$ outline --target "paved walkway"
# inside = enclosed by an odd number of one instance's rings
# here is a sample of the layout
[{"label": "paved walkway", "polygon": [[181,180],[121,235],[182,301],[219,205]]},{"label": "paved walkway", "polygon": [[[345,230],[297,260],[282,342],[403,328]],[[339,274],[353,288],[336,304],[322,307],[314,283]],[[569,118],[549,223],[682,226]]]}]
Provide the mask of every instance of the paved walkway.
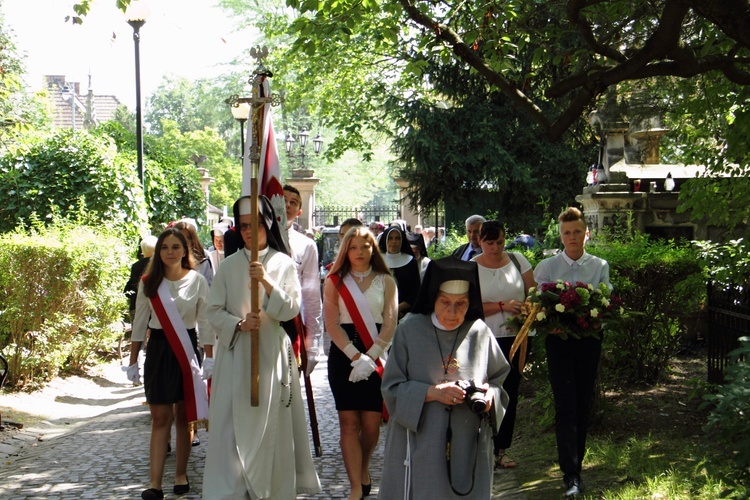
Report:
[{"label": "paved walkway", "polygon": [[[35,414],[46,415],[48,420],[28,426],[19,431],[0,431],[0,498],[7,500],[24,499],[137,499],[148,483],[148,449],[150,419],[142,388],[132,388],[117,365],[108,365],[102,369],[102,376],[91,379],[77,379],[75,386],[53,387],[36,395],[0,395],[0,405]],[[317,366],[312,376],[323,455],[314,459],[323,488],[319,495],[298,497],[315,499],[346,498],[348,481],[339,451],[337,418],[323,362]],[[201,445],[192,449],[188,470],[192,491],[181,497],[186,500],[201,498],[203,467],[209,434],[200,430]],[[495,472],[493,499],[525,500],[512,471],[504,470]],[[385,431],[383,426],[379,445],[374,454],[371,469],[373,483],[372,498],[377,495],[382,459]],[[167,456],[164,486],[166,498],[180,498],[171,493],[175,462],[173,453]]]}]

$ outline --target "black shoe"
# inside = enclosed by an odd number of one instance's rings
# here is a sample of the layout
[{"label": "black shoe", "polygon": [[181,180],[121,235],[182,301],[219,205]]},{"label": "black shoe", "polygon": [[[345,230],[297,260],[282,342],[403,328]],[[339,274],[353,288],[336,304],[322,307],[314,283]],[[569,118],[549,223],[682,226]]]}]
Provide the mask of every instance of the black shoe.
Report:
[{"label": "black shoe", "polygon": [[200,445],[200,439],[197,437],[195,437],[192,442],[192,447],[196,447]]},{"label": "black shoe", "polygon": [[189,492],[190,491],[190,487],[189,482],[187,484],[183,485],[174,485],[173,490],[174,494],[179,495],[183,495]]},{"label": "black shoe", "polygon": [[171,453],[172,449],[171,443],[169,441],[167,444],[167,453]]},{"label": "black shoe", "polygon": [[160,500],[164,499],[164,495],[163,490],[152,488],[148,488],[150,489],[144,490],[141,494],[141,498],[144,500]]},{"label": "black shoe", "polygon": [[369,484],[362,484],[362,496],[365,497],[370,495],[372,483]]},{"label": "black shoe", "polygon": [[566,485],[567,489],[563,495],[565,498],[569,498],[574,497],[583,493],[583,483],[579,477],[573,477],[566,481]]}]

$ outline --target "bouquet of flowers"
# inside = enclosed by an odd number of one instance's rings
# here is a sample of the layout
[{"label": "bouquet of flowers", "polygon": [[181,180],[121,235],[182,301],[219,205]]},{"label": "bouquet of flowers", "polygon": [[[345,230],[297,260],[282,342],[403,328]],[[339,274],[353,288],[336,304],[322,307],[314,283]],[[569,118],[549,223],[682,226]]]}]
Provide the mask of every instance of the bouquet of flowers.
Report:
[{"label": "bouquet of flowers", "polygon": [[621,299],[610,291],[607,285],[602,282],[596,289],[593,285],[580,282],[572,283],[559,280],[557,282],[545,283],[535,288],[531,288],[521,313],[507,320],[505,325],[516,331],[517,335],[510,353],[512,359],[517,349],[525,340],[532,325],[538,330],[550,334],[560,335],[563,340],[570,338],[579,339],[586,337],[598,337],[603,323],[610,321],[618,321],[624,316],[625,310]]}]

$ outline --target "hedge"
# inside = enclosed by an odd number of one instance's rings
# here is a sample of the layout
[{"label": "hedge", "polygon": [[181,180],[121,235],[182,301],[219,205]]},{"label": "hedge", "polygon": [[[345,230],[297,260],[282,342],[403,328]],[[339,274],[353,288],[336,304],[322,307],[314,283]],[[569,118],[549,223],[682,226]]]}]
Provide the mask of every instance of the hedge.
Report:
[{"label": "hedge", "polygon": [[131,258],[125,245],[120,239],[92,228],[59,223],[47,228],[37,227],[28,232],[20,230],[0,236],[0,349],[9,363],[9,375],[6,385],[14,388],[35,387],[68,369],[80,370],[90,363],[98,351],[108,349],[120,334],[122,317],[128,306],[121,291],[128,276],[128,268]]}]

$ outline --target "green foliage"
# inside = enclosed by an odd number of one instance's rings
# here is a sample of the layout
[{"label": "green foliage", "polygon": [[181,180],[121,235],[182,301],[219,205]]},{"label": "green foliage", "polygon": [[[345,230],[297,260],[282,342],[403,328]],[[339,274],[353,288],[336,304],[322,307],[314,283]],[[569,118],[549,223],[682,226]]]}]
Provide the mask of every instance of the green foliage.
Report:
[{"label": "green foliage", "polygon": [[712,407],[705,430],[710,433],[711,437],[719,441],[728,450],[726,457],[730,459],[737,474],[736,478],[740,485],[744,484],[745,492],[750,478],[750,416],[750,337],[741,337],[740,346],[729,354],[729,363],[725,371],[725,384],[718,387],[716,393],[704,396],[706,404]]},{"label": "green foliage", "polygon": [[18,230],[0,236],[0,344],[4,355],[9,361],[9,387],[34,386],[55,376],[63,369],[82,369],[91,361],[95,353],[109,349],[119,334],[121,316],[127,307],[121,288],[126,279],[130,258],[122,241],[99,226],[95,229],[54,218],[51,225],[46,226],[36,219],[30,231]]},{"label": "green foliage", "polygon": [[25,71],[23,64],[23,59],[16,48],[12,30],[6,27],[4,13],[0,11],[0,141],[11,139],[44,116],[41,107],[41,103],[25,93],[23,78]]},{"label": "green foliage", "polygon": [[27,143],[19,143],[0,158],[0,199],[5,200],[0,210],[0,231],[10,231],[19,224],[28,223],[32,214],[36,214],[43,220],[49,221],[56,206],[64,214],[91,213],[102,223],[114,225],[124,234],[137,235],[145,220],[143,198],[133,166],[118,156],[113,141],[105,137],[62,129],[47,137],[38,138],[30,136]]},{"label": "green foliage", "polygon": [[626,307],[636,313],[621,323],[608,325],[604,336],[603,375],[615,381],[654,383],[681,346],[686,331],[693,327],[705,301],[705,278],[698,253],[693,247],[676,245],[673,241],[651,241],[641,234],[624,241],[611,240],[589,245],[587,251],[608,261],[610,268],[610,277],[615,291],[623,300]]},{"label": "green foliage", "polygon": [[[216,180],[215,184],[211,184],[209,188],[209,195],[212,204],[220,208],[226,205],[230,207],[239,196],[241,188],[241,167],[238,161],[225,155],[227,145],[214,128],[205,128],[183,132],[175,121],[164,120],[161,127],[163,132],[159,135],[151,134],[146,136],[146,149],[149,158],[155,161],[168,170],[176,169],[181,172],[188,168],[197,174],[194,157],[206,157],[200,166],[207,169],[210,176]],[[200,219],[206,218],[200,214]]]},{"label": "green foliage", "polygon": [[747,222],[750,215],[750,181],[747,176],[750,157],[747,135],[750,130],[750,114],[747,110],[750,102],[750,90],[743,85],[709,75],[701,75],[687,81],[666,79],[639,91],[648,96],[652,114],[657,113],[663,117],[664,123],[670,130],[664,153],[667,159],[663,162],[683,163],[705,166],[705,172],[679,186],[680,212],[689,213],[692,219],[723,230],[722,234],[711,237],[722,240],[744,236],[748,229]]},{"label": "green foliage", "polygon": [[428,257],[433,260],[452,255],[456,248],[462,244],[468,242],[465,232],[465,228],[453,226],[446,230],[445,241],[429,247],[428,250]]},{"label": "green foliage", "polygon": [[746,283],[750,274],[750,249],[747,241],[741,238],[737,240],[733,240],[723,243],[715,243],[707,241],[695,242],[700,251],[700,255],[709,271],[711,279],[723,284],[741,284]]},{"label": "green foliage", "polygon": [[[165,136],[145,135],[144,140],[150,154],[144,158],[144,172],[146,192],[146,203],[148,207],[148,225],[151,232],[160,232],[168,222],[184,217],[192,217],[201,222],[205,221],[206,201],[199,184],[200,176],[190,159],[195,149],[204,150],[218,157],[218,163],[223,162],[223,141],[209,130],[187,134],[183,134],[178,131],[175,124],[166,121],[168,132]],[[95,129],[92,134],[101,140],[120,145],[125,150],[116,155],[114,161],[131,175],[135,175],[136,156],[133,149],[134,137],[123,125],[117,122],[109,122]],[[139,186],[137,186],[137,197],[144,197]]]},{"label": "green foliage", "polygon": [[[474,211],[489,209],[497,212],[510,231],[525,231],[536,235],[547,205],[565,206],[579,193],[585,177],[585,166],[591,162],[594,149],[571,135],[556,143],[549,142],[526,116],[504,94],[489,91],[478,75],[468,76],[458,67],[445,66],[433,57],[426,62],[425,74],[433,83],[431,89],[445,100],[436,103],[426,98],[402,100],[397,95],[386,100],[386,112],[393,121],[396,132],[393,143],[400,165],[399,176],[411,182],[409,191],[411,204],[426,209],[444,203],[475,207]],[[479,207],[479,192],[487,192],[491,206]]]}]

